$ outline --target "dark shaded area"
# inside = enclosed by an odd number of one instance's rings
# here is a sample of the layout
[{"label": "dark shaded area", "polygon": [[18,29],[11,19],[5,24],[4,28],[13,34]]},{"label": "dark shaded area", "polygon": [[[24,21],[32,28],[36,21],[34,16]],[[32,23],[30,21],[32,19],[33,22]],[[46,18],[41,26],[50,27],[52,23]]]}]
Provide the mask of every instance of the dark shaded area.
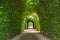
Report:
[{"label": "dark shaded area", "polygon": [[20,40],[38,40],[37,37],[32,34],[26,34],[23,36],[22,37]]}]

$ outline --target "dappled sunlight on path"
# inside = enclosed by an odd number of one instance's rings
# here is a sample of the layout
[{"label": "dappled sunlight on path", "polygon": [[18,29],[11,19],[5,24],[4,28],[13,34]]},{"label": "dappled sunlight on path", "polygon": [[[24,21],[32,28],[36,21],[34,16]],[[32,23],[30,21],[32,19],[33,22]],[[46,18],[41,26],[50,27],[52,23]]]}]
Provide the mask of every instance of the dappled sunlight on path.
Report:
[{"label": "dappled sunlight on path", "polygon": [[40,33],[40,31],[38,31],[35,29],[26,29],[28,30],[23,30],[25,31],[21,33]]}]

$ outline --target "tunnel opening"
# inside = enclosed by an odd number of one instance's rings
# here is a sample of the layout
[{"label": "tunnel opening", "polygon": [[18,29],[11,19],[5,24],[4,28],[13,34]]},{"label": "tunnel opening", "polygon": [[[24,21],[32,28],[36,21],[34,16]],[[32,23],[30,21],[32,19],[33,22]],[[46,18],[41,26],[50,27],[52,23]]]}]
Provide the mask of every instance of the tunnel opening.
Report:
[{"label": "tunnel opening", "polygon": [[32,21],[28,21],[27,24],[27,29],[33,29],[34,27],[34,22]]},{"label": "tunnel opening", "polygon": [[26,25],[22,28],[25,28],[23,30],[30,28],[29,27],[29,22],[34,30],[35,29],[36,29],[40,31],[40,27],[39,18],[36,12],[31,12],[30,14],[26,13],[26,15],[24,17],[24,25]]}]

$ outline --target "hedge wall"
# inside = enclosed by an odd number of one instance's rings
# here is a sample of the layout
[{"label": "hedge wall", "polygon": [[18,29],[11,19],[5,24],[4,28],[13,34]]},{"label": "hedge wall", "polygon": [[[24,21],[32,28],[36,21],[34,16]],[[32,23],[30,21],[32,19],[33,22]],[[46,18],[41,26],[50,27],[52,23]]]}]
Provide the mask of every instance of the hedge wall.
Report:
[{"label": "hedge wall", "polygon": [[22,31],[21,27],[22,27],[21,23],[22,25],[22,12],[23,8],[22,7],[22,3],[21,2],[23,1],[18,0],[20,1],[14,0],[0,0],[0,40],[6,40],[13,37],[21,32]]},{"label": "hedge wall", "polygon": [[60,40],[60,9],[58,5],[58,1],[56,0],[55,1],[51,0],[44,0],[46,1],[40,0],[40,5],[37,7],[41,9],[37,9],[39,14],[40,20],[41,32],[42,32],[47,35],[54,38],[56,40]]}]

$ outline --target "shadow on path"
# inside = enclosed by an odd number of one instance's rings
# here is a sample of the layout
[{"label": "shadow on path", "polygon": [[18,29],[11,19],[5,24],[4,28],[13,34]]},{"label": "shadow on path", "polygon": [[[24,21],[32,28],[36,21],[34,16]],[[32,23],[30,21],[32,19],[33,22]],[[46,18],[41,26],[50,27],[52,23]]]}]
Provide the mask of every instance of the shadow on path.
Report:
[{"label": "shadow on path", "polygon": [[26,29],[28,30],[23,30],[25,31],[21,33],[13,38],[12,40],[55,40],[53,39],[52,39],[42,34],[38,31],[34,29]]},{"label": "shadow on path", "polygon": [[32,34],[26,34],[23,36],[22,37],[20,40],[38,40],[38,38]]}]

